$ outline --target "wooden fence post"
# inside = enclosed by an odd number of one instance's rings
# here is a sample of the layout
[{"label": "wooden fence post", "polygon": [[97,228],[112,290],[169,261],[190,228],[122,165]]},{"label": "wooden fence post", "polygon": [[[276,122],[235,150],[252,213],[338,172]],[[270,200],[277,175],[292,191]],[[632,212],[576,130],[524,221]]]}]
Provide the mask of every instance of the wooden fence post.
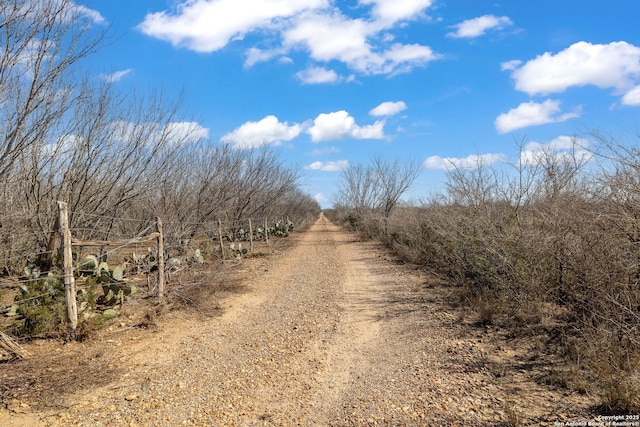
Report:
[{"label": "wooden fence post", "polygon": [[163,233],[162,221],[158,216],[156,220],[157,231],[160,235],[157,237],[158,257],[158,298],[162,299],[164,294],[165,278],[164,252]]},{"label": "wooden fence post", "polygon": [[267,246],[269,246],[268,227],[267,229],[268,221],[266,217],[265,218],[264,223],[265,241]]},{"label": "wooden fence post", "polygon": [[224,261],[224,247],[222,235],[222,224],[220,218],[218,221],[218,234],[220,248],[222,261],[223,259]]},{"label": "wooden fence post", "polygon": [[58,201],[58,223],[60,227],[60,231],[62,248],[63,274],[64,280],[65,298],[67,309],[67,322],[70,339],[75,341],[77,332],[78,319],[76,295],[75,282],[73,271],[73,262],[71,233],[69,228],[68,211],[68,205],[64,202]]},{"label": "wooden fence post", "polygon": [[249,234],[250,248],[249,250],[252,254],[253,250],[253,232],[252,221],[250,217],[249,220]]}]

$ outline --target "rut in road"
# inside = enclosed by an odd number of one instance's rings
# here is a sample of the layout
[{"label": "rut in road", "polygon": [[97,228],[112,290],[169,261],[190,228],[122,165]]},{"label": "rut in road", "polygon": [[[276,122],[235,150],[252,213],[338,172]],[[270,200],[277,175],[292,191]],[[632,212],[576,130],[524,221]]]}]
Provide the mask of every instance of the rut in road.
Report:
[{"label": "rut in road", "polygon": [[[165,332],[131,358],[118,383],[77,397],[66,412],[43,418],[50,425],[85,425],[92,426],[135,425],[174,426],[179,425],[232,426],[399,425],[496,425],[509,409],[509,391],[500,387],[486,365],[487,353],[477,340],[462,338],[459,325],[436,297],[424,298],[429,276],[394,265],[370,246],[362,243],[321,216],[308,231],[295,237],[298,241],[272,268],[262,272],[251,284],[249,292],[224,300],[225,314],[202,323],[189,323],[191,328],[170,336]],[[557,399],[541,390],[532,390],[542,411],[559,411]]]}]

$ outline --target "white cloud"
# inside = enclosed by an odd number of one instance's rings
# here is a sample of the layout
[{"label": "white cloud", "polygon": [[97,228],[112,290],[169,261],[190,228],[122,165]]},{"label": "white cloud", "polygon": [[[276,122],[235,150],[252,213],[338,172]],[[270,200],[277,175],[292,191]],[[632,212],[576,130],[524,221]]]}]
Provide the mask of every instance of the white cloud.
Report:
[{"label": "white cloud", "polygon": [[167,141],[173,144],[180,144],[197,142],[210,137],[210,133],[208,128],[205,128],[196,122],[174,122],[166,125],[160,132],[163,138],[166,138]]},{"label": "white cloud", "polygon": [[286,122],[280,122],[276,116],[270,115],[257,122],[247,122],[221,138],[221,141],[225,143],[232,143],[235,149],[246,149],[258,147],[268,144],[278,143],[284,141],[289,141],[297,137],[302,131],[302,125],[298,124],[290,125]]},{"label": "white cloud", "polygon": [[371,110],[370,110],[369,114],[373,116],[391,116],[396,114],[406,109],[407,105],[402,101],[396,102],[384,102],[379,105]]},{"label": "white cloud", "polygon": [[168,41],[174,45],[184,47],[199,52],[211,52],[221,49],[233,40],[242,39],[246,34],[259,29],[277,28],[282,25],[281,20],[294,16],[304,11],[328,6],[327,0],[188,0],[178,3],[174,11],[164,11],[148,14],[138,28],[143,33],[156,38]]},{"label": "white cloud", "polygon": [[421,16],[424,10],[433,5],[433,0],[360,0],[360,4],[373,5],[373,14],[376,20],[388,25],[400,21],[414,19]]},{"label": "white cloud", "polygon": [[483,16],[467,20],[453,26],[451,26],[457,30],[446,35],[453,38],[472,38],[484,35],[487,30],[494,29],[500,30],[509,25],[513,25],[511,19],[505,16],[498,17],[494,15],[485,15]]},{"label": "white cloud", "polygon": [[516,69],[524,62],[520,60],[510,60],[512,61],[507,61],[502,63],[501,66],[501,70],[504,71],[511,71]]},{"label": "white cloud", "polygon": [[94,10],[82,5],[78,5],[71,1],[69,3],[72,10],[75,16],[85,18],[89,20],[95,24],[101,24],[105,23],[105,19],[98,11]]},{"label": "white cloud", "polygon": [[496,153],[487,153],[489,154],[472,155],[462,158],[457,158],[447,157],[443,158],[439,156],[432,156],[426,159],[422,166],[428,169],[433,169],[450,170],[455,168],[470,169],[474,169],[483,166],[490,165],[494,163],[506,161],[506,157],[504,154]]},{"label": "white cloud", "polygon": [[123,121],[116,121],[109,124],[109,135],[112,140],[126,142],[126,141],[139,139],[141,134],[148,138],[148,143],[156,143],[163,142],[172,145],[178,145],[198,142],[204,139],[208,139],[210,135],[208,128],[204,128],[198,122],[177,122],[169,123],[163,126],[158,123],[148,123],[141,125],[134,123]]},{"label": "white cloud", "polygon": [[[359,17],[346,16],[333,2],[326,0],[181,0],[173,10],[148,14],[138,28],[143,33],[198,52],[214,52],[250,33],[259,33],[271,46],[265,49],[249,48],[246,54],[245,66],[249,67],[257,63],[286,55],[293,50],[303,50],[316,62],[340,61],[356,72],[367,74],[391,74],[408,71],[440,58],[430,47],[417,44],[393,44],[389,31],[397,27],[400,22],[420,18],[433,0],[362,0],[361,4],[374,6]],[[350,9],[350,14],[363,9]]]},{"label": "white cloud", "polygon": [[93,24],[104,24],[106,19],[97,11],[82,5],[78,5],[73,1],[69,0],[65,2],[51,2],[33,1],[21,2],[21,13],[23,13],[25,18],[40,19],[44,16],[50,17],[49,15],[52,8],[57,11],[58,6],[65,6],[64,13],[57,13],[50,18],[58,19],[65,23],[70,23],[77,20],[86,20]]},{"label": "white cloud", "polygon": [[369,32],[369,25],[366,21],[359,19],[351,19],[339,13],[334,14],[322,13],[308,13],[299,19],[293,27],[283,33],[283,44],[288,49],[302,48],[308,50],[312,58],[317,61],[326,62],[336,59],[347,64],[352,68],[360,70],[367,67],[362,63],[372,55],[370,46],[367,40],[367,36]]},{"label": "white cloud", "polygon": [[340,153],[341,150],[337,147],[331,146],[332,147],[319,148],[313,150],[306,154],[308,154],[312,156],[321,156],[329,154],[333,154]]},{"label": "white cloud", "polygon": [[593,44],[583,41],[574,44],[562,51],[554,55],[547,52],[525,63],[521,66],[502,68],[513,70],[511,75],[515,82],[515,88],[531,95],[541,94],[560,93],[571,87],[576,86],[594,85],[600,88],[613,88],[620,92],[625,92],[635,85],[640,77],[640,48],[623,41],[606,44]]},{"label": "white cloud", "polygon": [[556,100],[547,100],[542,103],[530,102],[522,103],[517,107],[508,111],[498,116],[495,121],[495,126],[499,133],[507,133],[522,128],[535,125],[558,122],[562,122],[580,115],[576,112],[560,114],[560,102]]},{"label": "white cloud", "polygon": [[316,84],[333,83],[337,82],[340,78],[334,70],[330,70],[322,67],[310,67],[305,70],[296,73],[296,77],[305,84]]},{"label": "white cloud", "polygon": [[384,121],[376,121],[373,125],[359,126],[355,123],[355,119],[342,109],[341,111],[320,114],[314,119],[313,124],[307,131],[311,136],[313,142],[332,141],[348,138],[359,139],[380,139],[384,138]]},{"label": "white cloud", "polygon": [[109,74],[100,74],[99,78],[107,82],[112,83],[120,81],[122,78],[129,74],[134,70],[131,69],[124,69],[126,70],[117,71],[113,73]]},{"label": "white cloud", "polygon": [[76,135],[67,134],[58,138],[56,143],[45,144],[41,145],[43,152],[41,153],[45,156],[58,159],[65,162],[71,159],[78,146],[81,146],[85,139]]},{"label": "white cloud", "polygon": [[347,168],[350,163],[346,160],[340,160],[336,161],[319,162],[321,161],[313,162],[304,169],[317,170],[331,172],[341,171]]},{"label": "white cloud", "polygon": [[636,86],[625,94],[622,99],[622,104],[624,105],[635,106],[640,106],[640,85],[639,85],[637,86]]},{"label": "white cloud", "polygon": [[251,67],[257,63],[262,62],[268,61],[272,59],[277,56],[281,55],[282,51],[277,49],[269,50],[264,50],[253,47],[248,49],[246,53],[247,57],[244,64],[245,67]]},{"label": "white cloud", "polygon": [[388,50],[382,53],[383,65],[379,68],[373,67],[370,72],[374,74],[393,74],[411,71],[414,67],[425,65],[432,61],[439,59],[442,55],[436,54],[430,47],[417,44],[405,45],[397,43],[391,46]]},{"label": "white cloud", "polygon": [[571,160],[575,160],[581,163],[587,162],[593,158],[593,154],[586,149],[590,144],[590,141],[586,139],[567,136],[560,136],[547,143],[531,142],[526,145],[520,154],[520,162],[525,165],[536,165],[541,164],[549,160],[556,160],[560,161]]},{"label": "white cloud", "polygon": [[320,205],[324,205],[325,204],[329,201],[326,196],[323,195],[323,193],[318,193],[313,196],[313,197]]}]

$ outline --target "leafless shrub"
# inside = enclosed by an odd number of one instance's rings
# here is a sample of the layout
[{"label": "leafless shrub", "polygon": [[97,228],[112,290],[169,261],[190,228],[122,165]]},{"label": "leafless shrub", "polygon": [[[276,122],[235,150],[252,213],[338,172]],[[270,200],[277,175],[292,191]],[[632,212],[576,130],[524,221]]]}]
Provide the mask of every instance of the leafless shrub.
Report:
[{"label": "leafless shrub", "polygon": [[[560,153],[549,149],[526,153],[521,143],[521,155],[517,164],[490,166],[479,163],[473,168],[451,167],[446,194],[420,205],[396,208],[388,218],[386,233],[380,233],[381,223],[360,217],[358,228],[378,230],[384,241],[406,260],[424,265],[449,278],[457,286],[456,298],[474,307],[480,322],[498,324],[519,331],[544,331],[553,348],[561,348],[580,368],[575,371],[588,376],[594,390],[602,391],[603,401],[611,411],[637,411],[640,386],[636,359],[640,349],[640,251],[640,150],[600,135],[593,135],[600,144],[589,153],[575,140]],[[588,381],[573,381],[584,385]]]},{"label": "leafless shrub", "polygon": [[342,205],[353,210],[354,217],[350,220],[353,226],[367,226],[366,233],[372,236],[377,236],[380,229],[386,234],[389,216],[397,205],[400,198],[410,187],[415,180],[420,170],[420,164],[414,161],[385,160],[376,156],[368,165],[354,164],[350,165],[343,171],[339,199]]}]

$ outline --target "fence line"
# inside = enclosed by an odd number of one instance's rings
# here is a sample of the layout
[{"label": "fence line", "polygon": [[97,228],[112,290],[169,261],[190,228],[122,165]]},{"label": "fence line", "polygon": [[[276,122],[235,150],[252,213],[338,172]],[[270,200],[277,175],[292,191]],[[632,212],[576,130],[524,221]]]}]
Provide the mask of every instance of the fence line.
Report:
[{"label": "fence line", "polygon": [[[230,219],[226,218],[213,219],[199,223],[188,223],[176,221],[163,222],[159,217],[152,221],[145,219],[122,218],[68,210],[68,204],[58,201],[57,229],[49,232],[51,246],[45,251],[30,254],[27,258],[41,261],[43,256],[53,263],[56,254],[60,254],[63,274],[42,271],[50,276],[26,277],[0,282],[0,287],[9,286],[21,286],[51,278],[64,281],[64,291],[67,310],[67,324],[69,337],[75,340],[78,323],[78,306],[75,277],[83,258],[74,248],[100,247],[100,256],[116,253],[129,246],[136,246],[156,241],[152,251],[155,258],[136,270],[147,273],[147,281],[150,291],[155,290],[157,298],[162,298],[165,293],[165,276],[184,269],[173,270],[176,264],[170,263],[165,265],[165,261],[173,260],[169,252],[177,252],[184,256],[194,249],[195,242],[208,242],[214,246],[219,245],[219,256],[223,261],[231,254],[241,254],[254,250],[254,242],[262,240],[269,247],[269,238],[277,225],[289,227],[284,218],[268,219],[267,215],[254,222],[253,218]],[[24,250],[25,243],[9,246],[9,251],[3,257],[5,261],[18,260],[25,256],[13,251],[13,248]],[[126,227],[118,225],[122,221],[139,223],[141,230],[127,236]],[[38,294],[18,301],[22,303],[52,295],[52,291]],[[152,288],[148,278],[157,265],[157,284]],[[69,227],[69,216],[72,212],[76,217],[73,221],[82,224],[75,228]],[[248,241],[248,248],[234,247],[234,242]],[[93,227],[87,227],[88,221],[94,221]],[[0,312],[6,311],[9,307],[0,307]],[[168,227],[170,236],[165,235]],[[101,234],[107,238],[98,239]]]}]

